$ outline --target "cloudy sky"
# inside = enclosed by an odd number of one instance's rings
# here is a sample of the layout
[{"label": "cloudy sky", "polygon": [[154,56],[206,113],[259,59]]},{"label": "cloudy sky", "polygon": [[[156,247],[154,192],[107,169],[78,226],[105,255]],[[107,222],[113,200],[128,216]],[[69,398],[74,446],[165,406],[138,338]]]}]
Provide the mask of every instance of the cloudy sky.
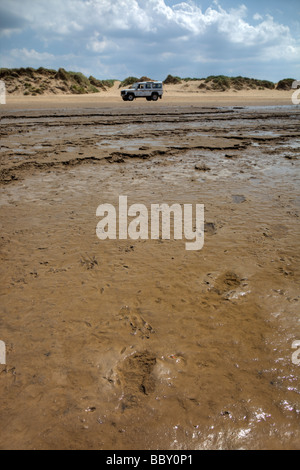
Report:
[{"label": "cloudy sky", "polygon": [[43,67],[57,69],[62,66],[67,70],[79,71],[101,79],[110,78],[123,79],[128,76],[148,76],[155,79],[164,79],[169,73],[183,77],[203,77],[222,74],[234,76],[240,75],[276,81],[282,78],[300,79],[300,0],[290,0],[188,0],[181,2],[177,0],[0,0],[0,67]]}]

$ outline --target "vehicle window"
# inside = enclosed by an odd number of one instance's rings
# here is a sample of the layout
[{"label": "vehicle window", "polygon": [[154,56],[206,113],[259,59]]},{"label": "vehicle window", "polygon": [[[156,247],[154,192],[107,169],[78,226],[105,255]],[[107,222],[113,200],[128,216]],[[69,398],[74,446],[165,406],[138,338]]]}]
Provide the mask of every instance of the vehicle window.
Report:
[{"label": "vehicle window", "polygon": [[160,83],[156,83],[158,84],[153,84],[153,88],[162,88],[162,84]]},{"label": "vehicle window", "polygon": [[153,88],[152,87],[152,85],[150,84],[146,84],[146,88],[149,89]]}]

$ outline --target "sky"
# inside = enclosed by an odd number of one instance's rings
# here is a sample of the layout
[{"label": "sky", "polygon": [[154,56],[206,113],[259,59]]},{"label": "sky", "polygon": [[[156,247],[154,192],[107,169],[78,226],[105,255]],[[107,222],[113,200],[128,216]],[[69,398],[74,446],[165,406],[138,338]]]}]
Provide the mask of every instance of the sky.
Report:
[{"label": "sky", "polygon": [[300,79],[300,0],[294,0],[213,0],[96,0],[0,0],[0,67],[12,68],[25,67],[58,69],[62,67],[69,71],[79,71],[88,76],[92,75],[99,79],[123,79],[129,76],[139,77],[144,76],[158,80],[164,80],[168,74],[184,77],[205,77],[212,75],[244,76],[275,81],[285,78]]}]

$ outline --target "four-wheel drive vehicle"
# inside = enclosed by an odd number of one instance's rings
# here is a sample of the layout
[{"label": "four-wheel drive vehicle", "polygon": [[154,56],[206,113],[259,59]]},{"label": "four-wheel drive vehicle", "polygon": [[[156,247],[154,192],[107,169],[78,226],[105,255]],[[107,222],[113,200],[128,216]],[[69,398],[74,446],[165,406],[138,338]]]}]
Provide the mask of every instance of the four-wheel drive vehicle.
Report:
[{"label": "four-wheel drive vehicle", "polygon": [[159,97],[161,100],[163,93],[163,85],[161,81],[156,81],[152,82],[138,82],[133,84],[130,89],[125,89],[121,91],[121,96],[124,101],[132,101],[136,98],[141,98],[139,97],[145,98],[149,101],[157,101]]}]

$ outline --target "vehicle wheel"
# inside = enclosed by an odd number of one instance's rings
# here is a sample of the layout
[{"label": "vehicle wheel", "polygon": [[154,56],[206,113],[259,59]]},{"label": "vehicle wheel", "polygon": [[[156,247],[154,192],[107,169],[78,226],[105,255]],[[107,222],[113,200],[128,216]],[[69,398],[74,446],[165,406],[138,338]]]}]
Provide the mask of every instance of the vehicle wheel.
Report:
[{"label": "vehicle wheel", "polygon": [[123,101],[127,101],[129,99],[127,97],[123,97]]},{"label": "vehicle wheel", "polygon": [[157,101],[158,99],[158,94],[157,93],[153,93],[152,95],[152,99],[153,101]]},{"label": "vehicle wheel", "polygon": [[147,102],[148,101],[151,101],[152,99],[152,97],[146,97]]},{"label": "vehicle wheel", "polygon": [[129,94],[127,98],[128,101],[133,101],[134,99],[134,95],[133,94]]}]

